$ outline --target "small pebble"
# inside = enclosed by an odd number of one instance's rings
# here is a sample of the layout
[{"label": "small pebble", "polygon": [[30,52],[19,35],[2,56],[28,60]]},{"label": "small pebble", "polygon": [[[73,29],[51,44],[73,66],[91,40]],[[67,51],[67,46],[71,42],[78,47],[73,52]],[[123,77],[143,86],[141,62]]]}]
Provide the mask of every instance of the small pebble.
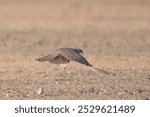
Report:
[{"label": "small pebble", "polygon": [[35,92],[39,95],[41,95],[43,92],[43,88],[40,88]]},{"label": "small pebble", "polygon": [[9,94],[6,94],[6,98],[10,97],[9,96]]}]

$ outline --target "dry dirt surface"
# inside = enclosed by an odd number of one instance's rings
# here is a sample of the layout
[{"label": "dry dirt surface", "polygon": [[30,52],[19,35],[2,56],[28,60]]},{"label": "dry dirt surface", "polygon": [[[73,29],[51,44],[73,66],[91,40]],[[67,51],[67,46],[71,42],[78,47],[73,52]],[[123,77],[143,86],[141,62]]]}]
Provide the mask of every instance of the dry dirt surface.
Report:
[{"label": "dry dirt surface", "polygon": [[[141,99],[146,100],[150,99],[150,12],[150,1],[146,0],[76,0],[0,0],[0,99],[78,99]],[[85,66],[74,62],[69,63],[64,71],[57,65],[51,64],[47,62],[41,63],[35,60],[35,58],[46,54],[51,50],[63,47],[72,47],[83,48],[85,56],[90,63],[97,68],[103,69],[111,73],[110,75],[104,74],[98,75]]]}]

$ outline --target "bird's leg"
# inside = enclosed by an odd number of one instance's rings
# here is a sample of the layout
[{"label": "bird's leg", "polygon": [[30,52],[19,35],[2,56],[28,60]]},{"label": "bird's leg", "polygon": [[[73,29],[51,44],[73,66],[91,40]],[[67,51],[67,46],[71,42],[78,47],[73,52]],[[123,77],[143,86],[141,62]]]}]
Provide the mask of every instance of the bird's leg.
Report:
[{"label": "bird's leg", "polygon": [[66,69],[66,64],[60,64],[61,69],[64,70]]}]

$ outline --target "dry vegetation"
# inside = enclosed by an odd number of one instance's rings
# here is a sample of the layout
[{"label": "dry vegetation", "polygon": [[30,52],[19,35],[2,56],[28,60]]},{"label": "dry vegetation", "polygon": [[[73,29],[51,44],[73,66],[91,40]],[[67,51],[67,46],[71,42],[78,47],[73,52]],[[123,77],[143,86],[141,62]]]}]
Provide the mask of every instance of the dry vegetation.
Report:
[{"label": "dry vegetation", "polygon": [[[0,99],[150,99],[150,12],[150,2],[147,0],[126,0],[122,1],[116,0],[42,0],[0,0]],[[60,70],[59,66],[47,63],[38,63],[35,58],[48,52],[53,49],[59,48],[61,47],[75,47],[82,48],[88,61],[96,67],[97,67],[108,71],[116,75],[107,75],[103,74],[99,76],[83,65],[73,62],[67,65],[67,69],[63,71]]]}]

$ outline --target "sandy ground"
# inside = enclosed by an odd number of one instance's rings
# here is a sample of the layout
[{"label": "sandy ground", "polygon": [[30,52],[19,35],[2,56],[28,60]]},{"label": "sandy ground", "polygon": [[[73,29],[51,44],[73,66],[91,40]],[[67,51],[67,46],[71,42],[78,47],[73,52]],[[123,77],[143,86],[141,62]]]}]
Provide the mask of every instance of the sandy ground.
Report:
[{"label": "sandy ground", "polygon": [[[126,0],[122,1],[116,0],[42,0],[13,0],[13,2],[8,0],[0,0],[0,99],[145,99],[143,100],[150,99],[150,12],[150,2],[147,0]],[[46,54],[51,50],[63,47],[76,47],[84,49],[84,54],[88,61],[94,66],[112,73],[113,74],[108,75],[101,73],[100,76],[96,74],[87,67],[78,63],[72,62],[67,65],[67,69],[63,71],[56,65],[45,62],[46,63],[40,63],[34,60],[35,58]]]}]

